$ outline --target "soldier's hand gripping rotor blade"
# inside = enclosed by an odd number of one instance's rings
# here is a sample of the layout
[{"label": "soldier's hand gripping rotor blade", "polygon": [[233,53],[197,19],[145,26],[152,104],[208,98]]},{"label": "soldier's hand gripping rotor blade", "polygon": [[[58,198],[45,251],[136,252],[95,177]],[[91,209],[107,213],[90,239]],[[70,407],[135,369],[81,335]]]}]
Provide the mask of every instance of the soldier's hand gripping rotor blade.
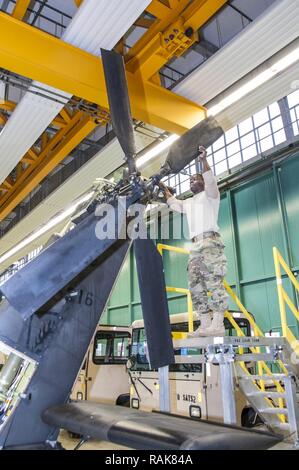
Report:
[{"label": "soldier's hand gripping rotor blade", "polygon": [[220,138],[223,134],[223,130],[214,117],[209,117],[200,122],[182,136],[175,142],[171,146],[165,162],[160,172],[160,177],[162,177],[172,173],[175,174],[184,169],[189,163],[196,158],[198,154],[198,150],[200,146],[207,148]]}]

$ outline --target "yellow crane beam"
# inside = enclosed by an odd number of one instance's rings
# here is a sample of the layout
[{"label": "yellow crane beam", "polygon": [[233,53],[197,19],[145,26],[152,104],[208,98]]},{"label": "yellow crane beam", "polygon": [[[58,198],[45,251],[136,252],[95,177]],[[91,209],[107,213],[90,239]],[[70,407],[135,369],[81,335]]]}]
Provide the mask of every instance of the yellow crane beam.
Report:
[{"label": "yellow crane beam", "polygon": [[[127,63],[132,59],[141,53],[142,50],[147,47],[148,43],[152,41],[155,36],[168,28],[182,13],[188,4],[190,3],[189,0],[182,0],[177,4],[175,8],[171,8],[167,7],[159,2],[158,0],[154,0],[147,8],[147,12],[148,11],[155,16],[157,16],[157,18],[152,26],[134,45],[129,51],[125,58]],[[159,16],[152,11],[153,6],[159,7],[156,4],[162,5],[162,9]]]},{"label": "yellow crane beam", "polygon": [[24,18],[31,1],[32,0],[16,0],[16,3],[13,10],[11,15],[18,20],[23,20],[23,18]]},{"label": "yellow crane beam", "polygon": [[162,2],[158,0],[152,0],[152,1],[149,5],[146,10],[151,14],[157,18],[161,19],[168,15],[169,13],[170,8],[165,4]]},{"label": "yellow crane beam", "polygon": [[3,110],[10,112],[12,112],[15,108],[16,107],[16,103],[11,101],[7,100],[0,99],[0,109]]},{"label": "yellow crane beam", "polygon": [[195,30],[200,28],[204,24],[219,10],[227,3],[227,0],[193,0],[188,8],[184,13],[183,16],[185,22],[184,24],[186,28],[191,27]]},{"label": "yellow crane beam", "polygon": [[134,25],[140,27],[147,29],[151,27],[153,24],[155,20],[141,17],[135,21]]},{"label": "yellow crane beam", "polygon": [[[9,37],[10,41],[1,41],[0,46],[0,66],[6,69],[70,93],[102,107],[108,109],[108,101],[102,64],[100,59],[60,40],[48,34],[15,19],[6,14],[0,13],[0,29],[3,37]],[[204,108],[155,84],[137,80],[133,73],[127,72],[130,99],[133,117],[173,133],[182,134],[205,117],[206,113]]]},{"label": "yellow crane beam", "polygon": [[6,124],[7,120],[7,119],[4,114],[3,115],[0,111],[0,126],[4,126]]}]

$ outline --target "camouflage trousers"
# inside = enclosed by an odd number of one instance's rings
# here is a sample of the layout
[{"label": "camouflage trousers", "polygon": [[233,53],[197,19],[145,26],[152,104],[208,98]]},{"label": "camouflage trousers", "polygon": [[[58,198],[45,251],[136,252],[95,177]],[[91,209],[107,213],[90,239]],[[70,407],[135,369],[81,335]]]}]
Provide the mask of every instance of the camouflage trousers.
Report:
[{"label": "camouflage trousers", "polygon": [[224,245],[220,237],[211,236],[192,244],[188,266],[188,282],[193,304],[193,308],[197,315],[211,312],[225,312],[228,308],[228,295],[223,285],[223,280],[227,271],[227,260],[224,251]]}]

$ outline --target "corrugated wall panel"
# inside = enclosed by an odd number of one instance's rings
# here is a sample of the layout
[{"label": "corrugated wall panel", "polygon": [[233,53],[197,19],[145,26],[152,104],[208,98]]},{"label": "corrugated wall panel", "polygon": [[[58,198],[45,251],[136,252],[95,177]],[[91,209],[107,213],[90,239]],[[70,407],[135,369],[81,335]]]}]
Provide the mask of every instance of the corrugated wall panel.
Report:
[{"label": "corrugated wall panel", "polygon": [[62,38],[63,40],[99,57],[101,48],[111,49],[124,35],[149,4],[151,0],[85,0],[69,25]]},{"label": "corrugated wall panel", "polygon": [[281,171],[279,171],[278,175],[281,181],[281,186],[284,197],[284,201],[287,221],[289,241],[290,243],[292,262],[293,266],[299,267],[299,206],[298,183],[299,168],[298,167],[298,159],[294,158],[286,165],[281,165]]},{"label": "corrugated wall panel", "polygon": [[240,280],[247,282],[259,277],[267,276],[273,273],[273,267],[272,246],[275,245],[282,251],[283,256],[285,255],[284,250],[282,229],[273,176],[269,176],[258,179],[234,192],[236,235],[239,251],[239,256]]},{"label": "corrugated wall panel", "polygon": [[225,246],[226,255],[228,260],[228,268],[227,279],[230,284],[234,285],[236,281],[236,273],[234,245],[233,235],[233,231],[228,194],[224,193],[221,199],[221,209],[219,212],[219,225],[221,228],[221,232],[222,236]]},{"label": "corrugated wall panel", "polygon": [[[0,184],[4,180],[15,167],[20,160],[40,136],[50,123],[61,110],[64,104],[57,103],[51,100],[27,92],[23,97],[17,106],[0,134],[0,152],[2,156],[0,166]],[[69,99],[71,95],[62,94]],[[50,86],[45,88],[50,91]],[[44,85],[36,83],[36,85],[43,86]],[[68,99],[65,100],[65,104],[68,100]]]}]

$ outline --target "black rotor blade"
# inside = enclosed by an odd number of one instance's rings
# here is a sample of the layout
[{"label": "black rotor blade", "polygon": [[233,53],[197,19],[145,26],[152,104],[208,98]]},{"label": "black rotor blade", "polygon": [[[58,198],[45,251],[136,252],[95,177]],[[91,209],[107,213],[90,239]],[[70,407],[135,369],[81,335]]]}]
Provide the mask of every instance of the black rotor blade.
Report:
[{"label": "black rotor blade", "polygon": [[198,156],[198,147],[203,146],[207,148],[219,139],[223,135],[224,131],[214,117],[211,116],[203,120],[188,131],[172,144],[162,170],[163,174],[176,173],[180,172],[183,168]]},{"label": "black rotor blade", "polygon": [[162,258],[152,240],[148,239],[138,239],[134,241],[134,248],[140,292],[144,323],[147,340],[148,351],[151,367],[155,369],[161,367],[175,363],[169,314],[164,275]]},{"label": "black rotor blade", "polygon": [[133,127],[133,123],[130,106],[128,90],[123,57],[119,54],[115,52],[102,49],[101,52],[104,71],[112,123],[114,131],[125,154],[129,167],[130,174],[135,168],[135,162],[134,158],[136,151]]}]

